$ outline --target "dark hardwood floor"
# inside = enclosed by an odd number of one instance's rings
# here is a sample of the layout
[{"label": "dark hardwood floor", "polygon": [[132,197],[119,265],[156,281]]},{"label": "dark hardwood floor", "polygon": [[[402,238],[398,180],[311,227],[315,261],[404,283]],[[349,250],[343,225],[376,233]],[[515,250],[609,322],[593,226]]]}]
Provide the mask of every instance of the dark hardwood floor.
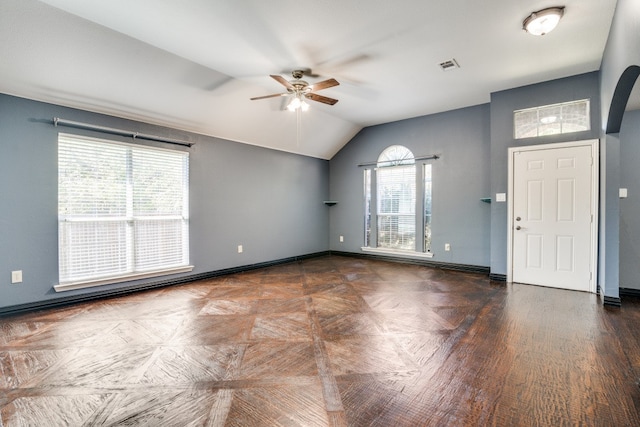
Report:
[{"label": "dark hardwood floor", "polygon": [[196,426],[636,426],[640,424],[640,301],[625,300],[621,309],[603,308],[595,295],[531,286],[491,282],[483,275],[337,256],[329,256],[167,288],[0,319],[0,426],[88,426],[101,425]]}]

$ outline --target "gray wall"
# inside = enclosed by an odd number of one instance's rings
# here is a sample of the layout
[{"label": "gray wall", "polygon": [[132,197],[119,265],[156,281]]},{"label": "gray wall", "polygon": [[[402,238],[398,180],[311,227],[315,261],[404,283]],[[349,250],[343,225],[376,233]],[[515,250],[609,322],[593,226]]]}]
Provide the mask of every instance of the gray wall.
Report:
[{"label": "gray wall", "polygon": [[620,187],[628,189],[628,198],[620,200],[620,234],[619,267],[620,287],[627,288],[640,289],[640,224],[638,220],[640,213],[640,171],[640,122],[640,110],[625,112],[619,136],[620,140]]},{"label": "gray wall", "polygon": [[605,135],[611,106],[615,89],[624,71],[631,66],[640,66],[640,3],[636,0],[618,0],[616,10],[603,56],[600,75],[602,128],[601,135],[607,160],[601,169],[601,185],[608,196],[601,198],[601,212],[604,211],[605,215],[601,217],[600,262],[600,284],[604,291],[605,296],[618,298],[620,282],[619,273],[621,267],[619,235],[620,231],[620,203],[617,196],[620,180],[620,151],[626,150],[621,147],[618,134]]},{"label": "gray wall", "polygon": [[[141,281],[55,294],[53,287],[58,281],[57,238],[57,135],[59,131],[115,139],[123,139],[102,134],[51,126],[51,118],[56,116],[71,120],[86,122],[197,142],[190,150],[190,259],[195,268],[190,275],[321,252],[329,250],[329,209],[321,202],[329,196],[329,165],[326,161],[184,132],[0,94],[0,254],[0,308],[145,283]],[[23,284],[10,284],[12,270],[23,270]],[[243,244],[244,254],[237,254],[238,244]]]},{"label": "gray wall", "polygon": [[601,67],[601,94],[602,110],[601,114],[602,120],[602,129],[606,129],[609,112],[614,92],[619,80],[625,69],[633,65],[640,66],[640,3],[636,0],[618,0],[608,39],[603,56]]},{"label": "gray wall", "polygon": [[[442,157],[432,163],[433,190],[432,233],[432,243],[433,261],[481,266],[489,266],[489,241],[490,205],[479,200],[489,196],[490,147],[489,134],[489,104],[416,118],[365,128],[330,160],[330,196],[332,200],[338,200],[338,204],[330,208],[330,250],[359,253],[364,243],[363,188],[363,170],[358,164],[376,161],[381,152],[388,146],[397,144],[406,146],[417,156],[437,154]],[[444,243],[450,243],[452,251],[444,252]],[[339,242],[339,235],[344,235],[344,243]]]},{"label": "gray wall", "polygon": [[[580,75],[513,89],[491,94],[491,197],[495,198],[496,193],[507,193],[508,183],[508,148],[513,147],[592,139],[597,139],[600,135],[600,106],[598,72],[593,72]],[[514,140],[513,114],[515,110],[587,98],[591,100],[591,130],[589,131],[543,137]],[[507,275],[507,203],[491,203],[491,274]]]}]

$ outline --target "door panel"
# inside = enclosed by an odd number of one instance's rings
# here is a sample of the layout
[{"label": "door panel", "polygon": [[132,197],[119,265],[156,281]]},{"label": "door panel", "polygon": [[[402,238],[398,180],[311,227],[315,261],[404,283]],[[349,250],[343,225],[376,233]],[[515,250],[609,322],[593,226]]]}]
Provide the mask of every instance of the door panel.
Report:
[{"label": "door panel", "polygon": [[558,197],[557,206],[557,222],[571,222],[575,221],[575,179],[560,179],[557,183],[557,193]]},{"label": "door panel", "polygon": [[542,268],[543,264],[543,235],[526,234],[527,244],[526,249],[527,257],[527,261],[526,265],[528,269],[538,269]]},{"label": "door panel", "polygon": [[527,215],[528,221],[542,221],[543,217],[544,197],[544,181],[532,181],[534,180],[528,182],[527,199]]},{"label": "door panel", "polygon": [[556,265],[556,270],[566,272],[574,272],[574,240],[573,236],[557,236],[556,241],[557,252]]},{"label": "door panel", "polygon": [[592,147],[588,145],[513,152],[513,214],[512,277],[515,282],[589,291],[591,278],[592,218]]}]

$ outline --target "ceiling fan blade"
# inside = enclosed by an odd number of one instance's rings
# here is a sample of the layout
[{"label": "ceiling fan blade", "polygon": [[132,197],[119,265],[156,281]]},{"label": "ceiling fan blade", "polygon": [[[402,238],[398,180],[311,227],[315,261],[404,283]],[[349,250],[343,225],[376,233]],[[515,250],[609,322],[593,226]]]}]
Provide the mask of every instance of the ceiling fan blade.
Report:
[{"label": "ceiling fan blade", "polygon": [[294,87],[285,79],[282,76],[278,75],[270,75],[273,79],[277,81],[288,89],[290,90],[294,90]]},{"label": "ceiling fan blade", "polygon": [[338,81],[333,78],[320,82],[314,84],[309,86],[311,90],[311,91],[315,91],[332,87],[336,86],[340,84]]},{"label": "ceiling fan blade", "polygon": [[319,102],[331,105],[333,105],[338,102],[338,100],[313,93],[309,93],[305,94],[306,98]]},{"label": "ceiling fan blade", "polygon": [[258,100],[263,99],[277,97],[286,96],[289,94],[283,93],[278,93],[280,94],[275,94],[263,96],[250,98],[250,100]]}]

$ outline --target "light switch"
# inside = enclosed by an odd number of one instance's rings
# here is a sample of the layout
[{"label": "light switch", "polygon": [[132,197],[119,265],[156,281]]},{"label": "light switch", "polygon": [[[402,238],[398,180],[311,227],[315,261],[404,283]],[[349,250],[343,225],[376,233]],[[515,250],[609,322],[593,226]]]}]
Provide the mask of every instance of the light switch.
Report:
[{"label": "light switch", "polygon": [[11,271],[11,283],[22,283],[22,270]]},{"label": "light switch", "polygon": [[506,193],[496,193],[496,202],[506,202]]},{"label": "light switch", "polygon": [[619,198],[627,198],[627,188],[619,188]]}]

